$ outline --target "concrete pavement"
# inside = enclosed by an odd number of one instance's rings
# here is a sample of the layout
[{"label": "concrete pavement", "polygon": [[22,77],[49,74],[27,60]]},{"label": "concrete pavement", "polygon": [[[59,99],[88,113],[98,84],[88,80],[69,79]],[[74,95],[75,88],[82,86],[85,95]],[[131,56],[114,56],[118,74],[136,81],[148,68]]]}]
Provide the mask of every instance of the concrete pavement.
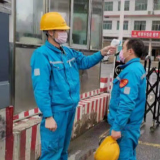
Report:
[{"label": "concrete pavement", "polygon": [[[104,121],[92,128],[88,131],[79,137],[72,141],[71,142],[69,149],[69,160],[82,160],[82,156],[83,158],[83,160],[94,160],[93,157],[93,151],[98,147],[99,139],[102,135],[107,135],[107,134],[109,130],[109,125],[107,124],[108,123]],[[139,144],[137,148],[137,160],[160,160],[160,127],[155,130],[155,132],[150,132],[150,128],[152,125],[152,115],[150,112],[147,116],[147,120],[145,124],[141,129],[141,136],[139,140]],[[102,63],[101,70],[101,77],[107,77],[105,76],[113,73],[113,64],[106,64]],[[87,156],[91,158],[89,158],[83,157],[88,154],[90,153],[88,152],[92,152],[92,156]]]},{"label": "concrete pavement", "polygon": [[[79,160],[91,150],[93,154],[93,150],[95,150],[98,146],[99,141],[99,137],[105,134],[107,136],[106,131],[108,131],[109,127],[109,125],[104,121],[94,127],[87,132],[83,134],[83,135],[72,141],[71,142],[69,149],[69,160]],[[142,127],[141,132],[141,136],[139,140],[139,144],[137,148],[137,160],[160,160],[160,128],[157,128],[154,133],[151,133],[150,130],[151,123],[148,122]],[[86,160],[94,160],[93,157],[89,159],[87,157]]]}]

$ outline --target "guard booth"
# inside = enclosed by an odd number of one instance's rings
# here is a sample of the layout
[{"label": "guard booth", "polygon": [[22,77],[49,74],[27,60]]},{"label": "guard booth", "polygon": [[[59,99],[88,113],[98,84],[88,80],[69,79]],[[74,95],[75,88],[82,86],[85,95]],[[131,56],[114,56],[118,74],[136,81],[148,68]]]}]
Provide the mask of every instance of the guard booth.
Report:
[{"label": "guard booth", "polygon": [[[34,50],[44,44],[46,40],[46,37],[44,33],[40,31],[40,21],[43,14],[47,12],[59,12],[64,18],[71,29],[68,32],[69,37],[67,42],[65,45],[82,52],[86,55],[91,55],[102,48],[103,16],[103,8],[104,0],[23,0],[0,0],[0,151],[1,159],[4,160],[37,159],[40,155],[40,132],[39,132],[41,117],[34,114],[40,114],[34,99],[31,77],[30,59]],[[72,138],[77,137],[96,124],[102,121],[107,112],[107,110],[110,94],[100,90],[100,75],[101,67],[99,63],[97,65],[88,70],[82,71],[79,72],[81,85],[81,101],[77,107],[73,130]],[[102,85],[106,85],[106,80],[105,78]]]},{"label": "guard booth", "polygon": [[[40,20],[43,14],[47,12],[59,12],[65,19],[67,23],[71,28],[69,31],[69,36],[68,41],[66,45],[72,48],[82,52],[86,55],[90,55],[102,48],[103,7],[103,0],[57,0],[13,0],[13,12],[12,17],[10,25],[13,29],[10,34],[14,37],[13,40],[13,48],[11,51],[11,69],[12,67],[11,74],[12,72],[11,81],[11,103],[14,107],[14,114],[18,114],[22,112],[22,111],[26,111],[37,107],[34,98],[31,80],[31,76],[30,59],[33,52],[36,48],[40,46],[44,43],[46,39],[45,35],[40,30]],[[90,91],[95,90],[100,88],[100,63],[94,67],[88,70],[84,71],[80,71],[81,93],[84,93]]]}]

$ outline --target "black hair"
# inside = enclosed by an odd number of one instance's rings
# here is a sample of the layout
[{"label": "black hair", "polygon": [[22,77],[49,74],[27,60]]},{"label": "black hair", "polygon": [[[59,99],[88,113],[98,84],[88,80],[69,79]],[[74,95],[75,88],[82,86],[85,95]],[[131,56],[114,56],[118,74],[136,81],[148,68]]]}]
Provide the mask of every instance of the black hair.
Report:
[{"label": "black hair", "polygon": [[43,31],[45,34],[48,39],[49,34],[48,36],[48,31]]},{"label": "black hair", "polygon": [[144,44],[142,40],[138,38],[131,38],[127,40],[127,45],[126,43],[127,49],[133,49],[134,53],[135,51],[136,56],[140,58],[141,56],[142,58],[142,54],[143,56],[146,52],[146,49]]}]

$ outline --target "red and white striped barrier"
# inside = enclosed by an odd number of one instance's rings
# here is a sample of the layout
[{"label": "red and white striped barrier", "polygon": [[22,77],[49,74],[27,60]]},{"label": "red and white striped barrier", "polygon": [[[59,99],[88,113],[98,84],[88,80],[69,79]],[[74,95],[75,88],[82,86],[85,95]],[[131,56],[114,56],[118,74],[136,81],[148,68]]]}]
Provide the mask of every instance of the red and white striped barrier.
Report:
[{"label": "red and white striped barrier", "polygon": [[41,147],[40,136],[40,123],[41,119],[39,116],[35,116],[29,119],[22,120],[20,123],[14,124],[14,132],[13,130],[14,136],[14,141],[13,156],[13,160],[35,160],[39,158],[40,154],[40,149],[41,151],[40,145]]},{"label": "red and white striped barrier", "polygon": [[[26,118],[29,117],[33,116],[37,114],[40,114],[41,112],[38,108],[34,108],[34,109],[27,111],[21,112],[20,114],[14,115],[13,119],[14,121],[15,122]],[[81,94],[80,98],[83,99],[91,97],[97,95],[101,93],[99,88],[98,90],[97,88],[97,90],[92,91]]]},{"label": "red and white striped barrier", "polygon": [[111,74],[109,77],[101,78],[100,83],[100,91],[103,92],[111,92],[113,79]]},{"label": "red and white striped barrier", "polygon": [[[10,155],[10,160],[28,160],[37,159],[40,155],[40,144],[41,146],[40,137],[40,132],[39,130],[41,118],[39,116],[35,116],[30,118],[19,121],[14,123],[13,127],[14,141],[11,149],[10,152],[12,152],[11,157]],[[99,95],[83,100],[80,101],[76,111],[76,113],[73,130],[72,138],[74,138],[80,135],[86,131],[88,129],[92,127],[96,124],[103,120],[103,116],[107,114],[108,104],[110,96],[110,94],[106,93],[104,93]],[[3,159],[1,160],[5,160],[7,159]]]},{"label": "red and white striped barrier", "polygon": [[3,160],[12,160],[13,150],[13,107],[8,107],[4,109],[1,109],[0,112],[0,159]]},{"label": "red and white striped barrier", "polygon": [[98,90],[95,90],[81,94],[80,99],[83,99],[91,97],[97,95],[101,93],[100,89],[96,89]]},{"label": "red and white striped barrier", "polygon": [[90,98],[88,99],[82,100],[80,101],[76,111],[76,115],[75,117],[73,130],[72,134],[72,138],[74,138],[80,135],[86,131],[88,129],[92,127],[96,124],[103,120],[104,116],[107,115],[108,105],[110,97],[110,94],[106,93],[104,93]]},{"label": "red and white striped barrier", "polygon": [[[40,132],[39,130],[41,118],[38,116],[33,116],[42,112],[37,108],[27,111],[21,113],[13,117],[13,107],[8,107],[5,109],[1,109],[0,112],[0,150],[1,160],[28,160],[37,159],[40,155],[40,147],[41,143],[40,140]],[[107,113],[109,100],[110,98],[110,94],[102,92],[108,92],[111,88],[112,78],[101,78],[101,85],[100,89],[82,94],[81,97],[81,101],[80,101],[76,111],[75,121],[74,122],[72,138],[74,138],[80,135],[93,126],[103,120],[103,118]],[[14,119],[14,124],[12,123]]]},{"label": "red and white striped barrier", "polygon": [[13,116],[13,120],[16,121],[24,119],[28,117],[35,116],[33,115],[40,114],[41,113],[39,109],[38,108],[34,108],[34,109],[27,111],[21,112],[20,114],[16,115]]},{"label": "red and white striped barrier", "polygon": [[[101,78],[100,89],[95,90],[81,94],[80,98],[82,99],[80,100],[95,96],[106,91],[110,91],[109,90],[111,87],[109,82],[108,84],[108,82],[112,81],[108,79],[110,78]],[[35,116],[33,115],[39,114],[41,113],[39,109],[38,108],[34,108],[34,109],[27,111],[21,112],[20,114],[14,115],[15,116],[13,118],[14,122],[24,119],[28,117]]]},{"label": "red and white striped barrier", "polygon": [[107,78],[101,78],[100,83],[100,91],[103,92],[109,91],[108,90],[109,88],[108,83],[109,79]]}]

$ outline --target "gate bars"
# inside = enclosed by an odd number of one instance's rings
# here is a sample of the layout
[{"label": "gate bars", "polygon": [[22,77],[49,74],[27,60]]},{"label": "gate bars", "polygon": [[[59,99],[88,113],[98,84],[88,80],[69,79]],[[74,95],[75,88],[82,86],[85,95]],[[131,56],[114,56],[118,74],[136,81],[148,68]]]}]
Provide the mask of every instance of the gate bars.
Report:
[{"label": "gate bars", "polygon": [[[151,57],[149,56],[148,55],[145,59],[144,67],[146,72],[147,85],[146,94],[146,102],[145,109],[144,122],[146,122],[146,118],[148,113],[151,112],[153,116],[153,124],[150,128],[151,132],[155,132],[153,131],[158,127],[160,123],[159,119],[160,115],[160,86],[159,88],[160,82],[160,58],[158,62],[158,67],[151,67]],[[152,74],[156,74],[157,78],[155,82],[152,85],[151,82],[151,78]],[[151,103],[149,96],[151,93],[155,96],[154,101]]]}]

